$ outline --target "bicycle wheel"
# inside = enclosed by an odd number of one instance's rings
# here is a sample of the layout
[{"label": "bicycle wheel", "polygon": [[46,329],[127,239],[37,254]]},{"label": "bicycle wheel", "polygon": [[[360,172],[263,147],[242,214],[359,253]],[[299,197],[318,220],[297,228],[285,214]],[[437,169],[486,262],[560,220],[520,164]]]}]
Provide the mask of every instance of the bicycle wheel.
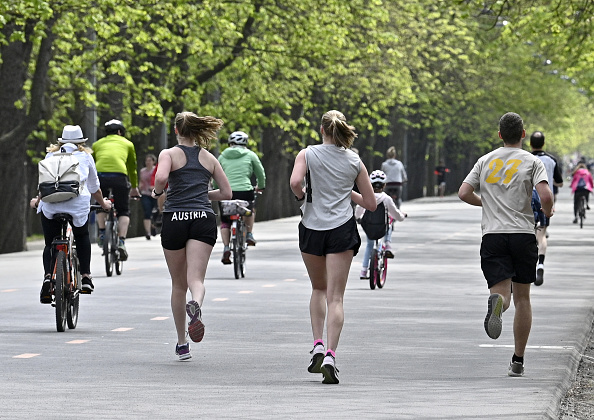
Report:
[{"label": "bicycle wheel", "polygon": [[112,231],[112,222],[108,221],[105,226],[105,235],[103,247],[106,275],[109,277],[111,277],[113,273],[113,255],[112,248],[113,244]]},{"label": "bicycle wheel", "polygon": [[245,278],[245,268],[247,248],[246,236],[244,235],[246,234],[245,230],[245,226],[242,222],[241,227],[241,229],[239,237],[240,261],[240,266],[239,264],[241,278]]},{"label": "bicycle wheel", "polygon": [[233,221],[231,228],[232,235],[230,244],[231,246],[231,251],[233,260],[234,274],[235,278],[239,279],[241,272],[241,257],[239,240],[240,230],[239,225],[237,221]]},{"label": "bicycle wheel", "polygon": [[388,259],[384,254],[382,257],[381,265],[380,263],[381,268],[382,269],[378,270],[377,281],[376,283],[378,288],[383,288],[385,284],[386,280],[387,273]]},{"label": "bicycle wheel", "polygon": [[79,303],[81,283],[78,258],[76,253],[76,249],[72,248],[71,286],[68,291],[67,320],[68,329],[75,329],[77,325],[79,309]]},{"label": "bicycle wheel", "polygon": [[377,251],[375,248],[372,252],[372,254],[370,262],[369,283],[371,289],[374,290],[376,286],[376,278],[378,274],[377,269],[378,271],[378,258]]},{"label": "bicycle wheel", "polygon": [[123,262],[120,258],[119,244],[118,227],[118,223],[116,218],[112,230],[112,245],[111,249],[112,255],[112,267],[115,266],[115,270],[117,275],[121,275],[123,270]]},{"label": "bicycle wheel", "polygon": [[67,277],[66,256],[63,251],[59,251],[56,258],[55,273],[55,302],[56,322],[57,332],[64,332],[66,327],[67,311]]}]

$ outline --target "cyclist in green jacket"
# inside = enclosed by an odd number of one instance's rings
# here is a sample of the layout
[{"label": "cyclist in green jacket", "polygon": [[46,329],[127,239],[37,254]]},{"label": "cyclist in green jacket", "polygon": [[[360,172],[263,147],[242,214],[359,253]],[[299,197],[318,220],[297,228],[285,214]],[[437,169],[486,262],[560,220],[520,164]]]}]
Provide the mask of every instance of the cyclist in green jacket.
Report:
[{"label": "cyclist in green jacket", "polygon": [[[250,202],[248,207],[253,213],[249,216],[243,216],[247,229],[246,241],[249,246],[256,246],[256,241],[253,236],[253,228],[255,216],[254,202],[255,196],[255,192],[264,191],[266,179],[264,168],[260,160],[257,155],[246,147],[248,142],[248,136],[245,132],[237,131],[231,134],[228,140],[230,146],[222,152],[218,159],[230,183],[233,194],[232,199],[240,199]],[[224,251],[222,259],[223,264],[231,264],[229,243],[230,241],[230,220],[228,216],[222,216],[221,210],[221,236],[224,246]],[[252,173],[256,175],[257,185],[255,190],[251,182]]]},{"label": "cyclist in green jacket", "polygon": [[[136,155],[134,144],[124,137],[125,129],[121,121],[113,119],[105,123],[106,136],[95,142],[92,146],[99,179],[102,192],[105,197],[109,197],[109,189],[111,188],[118,219],[118,229],[120,258],[123,262],[129,257],[125,245],[125,241],[130,221],[129,197],[139,197]],[[102,248],[105,232],[105,213],[98,213],[97,218],[99,232],[98,245]]]}]

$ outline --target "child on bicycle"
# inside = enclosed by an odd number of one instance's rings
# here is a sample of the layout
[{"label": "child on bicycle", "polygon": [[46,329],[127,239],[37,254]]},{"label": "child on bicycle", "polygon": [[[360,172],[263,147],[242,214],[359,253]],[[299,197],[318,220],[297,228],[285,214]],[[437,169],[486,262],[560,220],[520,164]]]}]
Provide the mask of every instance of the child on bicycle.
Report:
[{"label": "child on bicycle", "polygon": [[[388,259],[394,257],[391,247],[392,221],[396,220],[402,222],[407,215],[398,209],[391,198],[384,191],[386,180],[386,176],[384,172],[380,170],[374,170],[370,176],[370,180],[373,187],[376,200],[378,207],[374,212],[384,212],[385,228],[384,243],[385,254]],[[368,272],[370,256],[375,244],[375,239],[369,239],[370,234],[365,232],[368,237],[362,264],[362,268],[360,276],[361,279],[368,279]],[[359,221],[364,215],[366,210],[358,205],[355,210],[355,218]],[[389,218],[385,216],[385,212]]]}]

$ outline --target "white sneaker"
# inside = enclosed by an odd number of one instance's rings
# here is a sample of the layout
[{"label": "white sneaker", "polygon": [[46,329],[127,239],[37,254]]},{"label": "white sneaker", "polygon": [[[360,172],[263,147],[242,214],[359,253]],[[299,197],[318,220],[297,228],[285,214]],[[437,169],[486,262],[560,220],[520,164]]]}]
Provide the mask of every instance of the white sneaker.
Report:
[{"label": "white sneaker", "polygon": [[368,274],[368,270],[366,269],[362,269],[360,273],[360,279],[367,279],[369,278]]},{"label": "white sneaker", "polygon": [[309,353],[312,354],[312,358],[308,367],[308,371],[311,373],[321,373],[321,366],[323,362],[325,353],[324,345],[321,343],[317,343],[314,347]]},{"label": "white sneaker", "polygon": [[321,368],[321,371],[324,377],[322,383],[327,384],[339,384],[338,374],[338,370],[335,365],[335,358],[328,352],[324,358]]}]

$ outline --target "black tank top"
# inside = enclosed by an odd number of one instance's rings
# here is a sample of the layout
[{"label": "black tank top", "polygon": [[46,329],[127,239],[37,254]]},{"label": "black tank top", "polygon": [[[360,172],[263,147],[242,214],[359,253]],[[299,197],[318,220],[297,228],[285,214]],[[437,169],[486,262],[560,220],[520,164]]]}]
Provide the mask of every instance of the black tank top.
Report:
[{"label": "black tank top", "polygon": [[168,180],[169,185],[167,191],[167,196],[164,207],[164,212],[187,211],[206,211],[214,214],[212,206],[208,198],[208,187],[212,174],[205,168],[200,163],[198,158],[201,148],[197,146],[192,147],[180,145],[175,145],[183,151],[186,157],[186,162],[185,166],[170,172]]}]

